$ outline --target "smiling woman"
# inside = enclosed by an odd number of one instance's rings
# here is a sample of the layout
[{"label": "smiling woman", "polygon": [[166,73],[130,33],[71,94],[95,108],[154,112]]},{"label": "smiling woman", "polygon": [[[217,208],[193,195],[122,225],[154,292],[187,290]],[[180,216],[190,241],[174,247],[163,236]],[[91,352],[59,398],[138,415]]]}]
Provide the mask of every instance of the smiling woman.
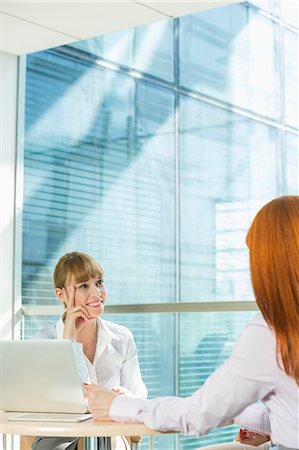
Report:
[{"label": "smiling woman", "polygon": [[[83,350],[89,374],[90,381],[95,384],[100,384],[119,393],[124,393],[134,397],[145,398],[147,394],[147,390],[141,376],[134,339],[131,332],[125,327],[109,321],[102,320],[100,316],[103,314],[107,296],[107,291],[104,280],[104,270],[96,260],[87,254],[78,252],[70,252],[61,257],[54,270],[54,284],[56,295],[59,301],[65,305],[65,312],[55,325],[41,330],[37,334],[34,338],[51,339],[70,339],[79,346],[83,346]],[[55,443],[57,449],[75,450],[78,438],[61,438],[58,443],[56,438],[39,438],[34,441],[33,450],[49,450],[53,448]]]},{"label": "smiling woman", "polygon": [[107,296],[107,292],[104,281],[104,271],[100,264],[90,256],[83,253],[75,252],[71,252],[61,257],[56,266],[54,272],[54,283],[56,295],[59,301],[65,305],[66,309],[64,316],[64,328],[63,337],[83,343],[84,351],[85,354],[92,363],[96,349],[97,323],[95,319],[101,315],[104,311],[104,306]]}]

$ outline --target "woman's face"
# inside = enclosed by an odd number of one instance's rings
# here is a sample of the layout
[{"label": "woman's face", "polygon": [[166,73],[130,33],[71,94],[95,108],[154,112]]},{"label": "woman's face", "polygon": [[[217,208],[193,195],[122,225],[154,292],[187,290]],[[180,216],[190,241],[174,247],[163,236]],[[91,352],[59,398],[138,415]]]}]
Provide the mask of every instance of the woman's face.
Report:
[{"label": "woman's face", "polygon": [[100,275],[88,279],[78,283],[72,278],[66,287],[67,292],[72,285],[74,292],[74,300],[75,306],[80,306],[82,305],[86,307],[92,317],[97,317],[102,314],[103,314],[107,296],[107,290],[104,282],[104,278]]}]

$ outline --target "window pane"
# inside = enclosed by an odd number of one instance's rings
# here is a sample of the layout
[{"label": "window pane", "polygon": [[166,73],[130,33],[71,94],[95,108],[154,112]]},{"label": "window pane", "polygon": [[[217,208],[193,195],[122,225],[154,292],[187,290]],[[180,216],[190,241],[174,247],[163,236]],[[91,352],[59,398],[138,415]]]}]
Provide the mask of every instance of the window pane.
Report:
[{"label": "window pane", "polygon": [[298,107],[299,103],[298,76],[298,59],[299,43],[298,34],[290,31],[284,28],[284,52],[285,64],[284,68],[285,72],[284,86],[285,104],[285,119],[287,124],[294,127],[298,129],[299,122]]},{"label": "window pane", "polygon": [[22,339],[33,339],[36,333],[40,330],[49,326],[53,325],[58,321],[59,317],[60,316],[23,316],[23,319],[21,325],[21,335]]},{"label": "window pane", "polygon": [[[246,313],[226,312],[224,313],[204,313],[180,314],[180,360],[179,364],[180,388],[179,392],[181,396],[189,396],[204,383],[206,379],[224,360],[228,358],[235,343],[240,333],[243,329],[245,325],[256,313]],[[185,450],[197,449],[202,446],[209,445],[214,443],[231,442],[238,432],[239,428],[235,426],[231,427],[220,428],[212,431],[207,435],[200,438],[193,438],[180,436],[181,448]]]},{"label": "window pane", "polygon": [[[133,314],[127,315],[113,314],[107,314],[103,318],[124,325],[130,329],[133,333],[137,348],[142,376],[149,392],[149,398],[166,395],[175,395],[175,378],[176,374],[175,363],[175,348],[174,346],[176,333],[175,329],[176,320],[174,314]],[[155,450],[174,449],[176,437],[172,435],[161,438],[154,438],[155,443],[154,446]],[[148,450],[148,439],[142,439],[141,450]]]},{"label": "window pane", "polygon": [[286,163],[287,195],[299,195],[299,143],[298,136],[290,133],[286,133]]},{"label": "window pane", "polygon": [[281,114],[280,95],[278,32],[278,25],[242,4],[235,4],[180,18],[180,84],[204,94],[275,119],[280,119]]},{"label": "window pane", "polygon": [[174,215],[174,95],[168,91],[108,70],[92,67],[46,52],[28,57],[25,153],[23,250],[23,302],[45,304],[56,302],[52,286],[52,274],[55,263],[62,254],[74,250],[86,251],[100,260],[106,270],[111,303],[151,303],[174,301],[175,280],[174,265],[174,223],[168,219]]},{"label": "window pane", "polygon": [[252,299],[248,266],[248,254],[245,239],[249,225],[258,208],[265,202],[282,193],[281,180],[281,158],[280,135],[277,129],[247,119],[243,117],[183,96],[180,103],[180,115],[181,121],[180,138],[181,240],[180,254],[181,258],[181,301],[238,300],[247,300]]},{"label": "window pane", "polygon": [[92,39],[76,42],[71,45],[87,52],[124,66],[133,68],[169,81],[173,81],[174,64],[173,25],[173,21],[167,20],[143,26],[105,35]]},{"label": "window pane", "polygon": [[[257,7],[270,13],[274,15],[279,15],[279,0],[250,0],[249,3]],[[280,2],[280,3],[284,3],[282,2]]]},{"label": "window pane", "polygon": [[[298,194],[298,136],[285,131],[286,146],[283,154],[281,128],[298,127],[297,56],[298,35],[286,28],[287,13],[282,4],[283,26],[268,14],[278,15],[278,1],[254,0],[250,4],[235,4],[180,18],[114,33],[27,57],[27,66],[23,235],[23,303],[57,304],[52,281],[53,270],[59,256],[74,249],[93,254],[105,267],[110,304],[248,300],[253,300],[248,269],[248,251],[245,244],[247,229],[259,207],[281,193]],[[254,313],[228,312],[222,313],[104,315],[104,319],[122,323],[132,330],[137,344],[142,373],[151,397],[163,395],[191,395],[229,354],[240,331]],[[193,450],[203,446],[232,440],[237,431],[235,426],[213,431],[201,439],[177,436],[154,437],[156,450]],[[34,316],[23,320],[22,337],[29,338],[40,328],[56,321],[58,317]],[[176,281],[179,277],[180,298],[176,300]],[[148,438],[142,441],[141,450],[148,450]],[[137,78],[135,70],[145,73],[145,78]],[[195,91],[205,102],[197,100],[191,91]],[[214,105],[220,102],[226,103],[221,108]],[[262,123],[275,123],[276,127]]]}]

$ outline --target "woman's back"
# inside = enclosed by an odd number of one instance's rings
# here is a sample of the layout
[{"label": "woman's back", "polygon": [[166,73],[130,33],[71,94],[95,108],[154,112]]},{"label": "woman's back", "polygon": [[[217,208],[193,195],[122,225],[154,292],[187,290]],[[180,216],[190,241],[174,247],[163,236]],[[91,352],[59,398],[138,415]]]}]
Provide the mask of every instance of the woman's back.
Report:
[{"label": "woman's back", "polygon": [[[229,361],[236,369],[242,371],[243,376],[252,382],[252,390],[255,384],[264,393],[264,397],[260,398],[267,408],[271,431],[271,437],[273,441],[281,443],[292,448],[299,448],[299,387],[293,378],[287,375],[283,369],[278,364],[276,358],[276,341],[274,333],[273,333],[260,313],[247,325],[235,348]],[[250,423],[250,407],[243,412],[243,413],[236,417],[236,422],[241,425]]]}]

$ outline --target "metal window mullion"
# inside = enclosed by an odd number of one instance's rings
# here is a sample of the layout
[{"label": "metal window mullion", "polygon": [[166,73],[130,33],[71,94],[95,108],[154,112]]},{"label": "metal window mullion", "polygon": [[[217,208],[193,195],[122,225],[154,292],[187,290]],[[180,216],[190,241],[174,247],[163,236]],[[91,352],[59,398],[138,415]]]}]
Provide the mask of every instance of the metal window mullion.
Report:
[{"label": "metal window mullion", "polygon": [[[180,242],[181,244],[180,235],[181,235],[180,230],[180,125],[179,102],[179,19],[175,19],[173,23],[173,30],[174,34],[173,38],[174,52],[174,78],[175,90],[174,88],[175,102],[174,106],[175,108],[175,288],[175,300],[176,304],[180,304],[181,282],[180,259]],[[174,348],[174,395],[178,396],[180,388],[179,359],[180,361],[180,318],[178,313],[174,313],[174,320],[175,343]]]},{"label": "metal window mullion", "polygon": [[287,193],[287,165],[286,142],[286,125],[285,102],[285,93],[284,89],[285,81],[285,74],[284,65],[285,61],[284,54],[285,45],[284,34],[284,28],[282,23],[280,20],[279,27],[279,59],[280,65],[279,69],[280,83],[280,88],[281,110],[281,123],[282,127],[281,136],[281,154],[282,176],[282,192],[283,194]]},{"label": "metal window mullion", "polygon": [[[242,312],[259,311],[255,301],[208,301],[204,302],[191,302],[148,304],[141,303],[143,304],[106,305],[106,314],[158,314],[165,313],[169,314],[184,313],[234,312]],[[58,316],[62,314],[63,308],[59,305],[23,305],[16,314],[21,313],[26,316],[35,316],[39,315],[44,316]]]},{"label": "metal window mullion", "polygon": [[12,339],[20,337],[15,335],[15,329],[20,321],[19,311],[22,304],[22,225],[22,218],[24,198],[24,139],[25,117],[26,74],[26,56],[20,56],[18,62],[18,80],[17,103],[16,147],[15,174],[14,199],[14,240],[13,257],[14,275],[12,305]]}]

